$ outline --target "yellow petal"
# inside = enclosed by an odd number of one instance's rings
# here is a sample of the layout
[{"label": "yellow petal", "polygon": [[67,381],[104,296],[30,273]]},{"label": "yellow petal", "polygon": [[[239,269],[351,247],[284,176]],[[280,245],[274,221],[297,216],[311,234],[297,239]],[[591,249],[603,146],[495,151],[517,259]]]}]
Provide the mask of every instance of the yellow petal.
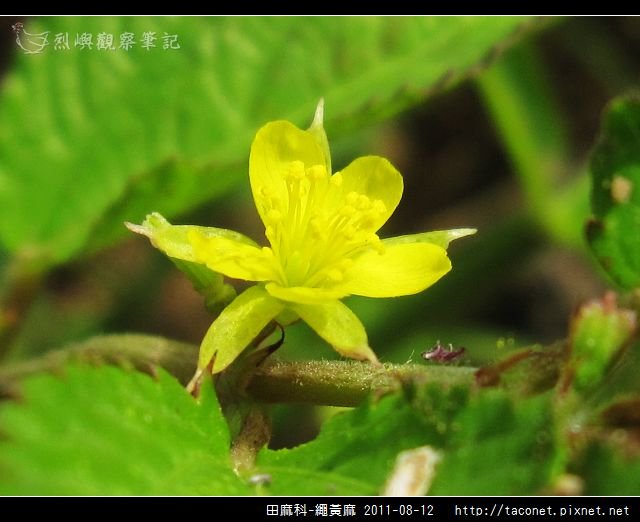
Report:
[{"label": "yellow petal", "polygon": [[281,286],[276,283],[266,283],[266,289],[272,296],[287,302],[309,304],[316,304],[345,297],[347,293],[340,290],[335,290],[322,288],[300,287],[285,287]]},{"label": "yellow petal", "polygon": [[389,161],[384,158],[376,156],[367,156],[356,159],[341,172],[342,181],[341,186],[343,194],[347,197],[351,192],[366,196],[370,202],[380,201],[383,205],[376,205],[377,212],[372,217],[372,230],[376,231],[385,223],[392,214],[400,201],[403,190],[403,183],[402,176]]},{"label": "yellow petal", "polygon": [[428,243],[415,243],[389,244],[386,240],[382,242],[385,246],[383,253],[373,250],[369,250],[353,260],[354,264],[345,275],[345,282],[338,288],[350,294],[372,297],[391,297],[414,294],[420,292],[433,284],[451,269],[451,264],[444,249],[436,245]]},{"label": "yellow petal", "polygon": [[131,231],[148,237],[153,245],[170,257],[192,262],[198,262],[191,242],[188,237],[191,232],[197,232],[199,236],[206,238],[223,238],[234,242],[256,247],[256,243],[247,237],[237,232],[231,230],[208,227],[185,225],[176,226],[172,225],[162,216],[158,213],[153,213],[148,215],[142,225],[136,225],[129,223],[124,223]]},{"label": "yellow petal", "polygon": [[268,323],[282,311],[284,307],[283,303],[272,297],[260,286],[252,286],[239,295],[231,304],[224,309],[208,330],[201,344],[198,364],[198,368],[206,368],[215,355],[213,373],[217,373],[223,370],[236,359],[241,352],[251,343]]},{"label": "yellow petal", "polygon": [[470,228],[463,228],[459,229],[454,229],[438,231],[434,231],[416,234],[392,237],[385,240],[385,244],[419,243],[431,243],[446,249],[451,241],[464,237],[475,234],[478,229]]},{"label": "yellow petal", "polygon": [[288,194],[284,177],[291,167],[292,162],[302,162],[306,168],[321,164],[327,168],[323,150],[314,133],[301,130],[291,123],[286,121],[275,121],[267,124],[260,129],[256,135],[251,148],[249,168],[251,187],[256,206],[263,222],[266,226],[269,220],[267,216],[269,211],[275,209],[281,212],[288,207]]},{"label": "yellow petal", "polygon": [[343,356],[360,360],[368,360],[377,364],[377,358],[369,346],[365,329],[359,319],[348,307],[338,300],[317,304],[291,304],[291,308],[321,337]]},{"label": "yellow petal", "polygon": [[192,229],[187,233],[187,238],[192,247],[195,262],[204,264],[210,269],[232,278],[253,281],[263,281],[277,278],[275,261],[271,249],[254,246],[229,237],[208,236],[196,229]]}]

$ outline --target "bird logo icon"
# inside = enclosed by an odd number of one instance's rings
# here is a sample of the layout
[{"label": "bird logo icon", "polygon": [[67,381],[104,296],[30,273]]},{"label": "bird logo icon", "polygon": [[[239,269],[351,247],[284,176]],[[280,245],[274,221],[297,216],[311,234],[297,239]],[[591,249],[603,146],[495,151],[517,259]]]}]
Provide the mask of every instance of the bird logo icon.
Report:
[{"label": "bird logo icon", "polygon": [[25,30],[23,22],[18,22],[12,25],[12,29],[16,36],[16,44],[23,50],[25,54],[37,54],[42,53],[44,49],[49,43],[48,39],[49,31],[47,31],[40,33],[30,33]]}]

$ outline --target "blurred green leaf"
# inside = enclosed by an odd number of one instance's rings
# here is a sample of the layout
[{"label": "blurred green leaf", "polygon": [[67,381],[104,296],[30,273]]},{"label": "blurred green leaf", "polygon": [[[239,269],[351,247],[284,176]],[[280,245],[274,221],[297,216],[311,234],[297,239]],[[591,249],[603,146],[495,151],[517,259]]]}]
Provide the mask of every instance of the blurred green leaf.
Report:
[{"label": "blurred green leaf", "polygon": [[[258,127],[269,119],[285,118],[307,127],[318,98],[325,96],[329,133],[347,130],[398,111],[463,78],[522,24],[522,18],[504,17],[309,18],[289,17],[170,18],[114,17],[69,18],[59,17],[31,20],[26,28],[33,33],[50,31],[50,41],[57,33],[68,33],[72,43],[77,33],[110,33],[116,37],[129,30],[139,39],[143,32],[154,31],[158,37],[156,49],[142,50],[139,40],[132,50],[78,50],[54,50],[52,45],[41,54],[19,55],[12,71],[5,79],[0,105],[0,239],[10,251],[44,268],[74,257],[89,243],[91,248],[102,246],[125,234],[121,221],[139,222],[148,211],[159,211],[171,218],[245,181],[245,166],[251,140]],[[178,34],[181,49],[163,50],[163,34]]]},{"label": "blurred green leaf", "polygon": [[541,396],[531,399],[515,402],[502,391],[492,390],[481,394],[456,416],[448,448],[438,468],[435,481],[429,493],[436,495],[533,495],[548,485],[560,458],[554,425],[552,404],[549,396]]},{"label": "blurred green leaf", "polygon": [[229,433],[211,386],[203,388],[204,394],[199,404],[172,377],[160,368],[155,381],[146,375],[108,367],[94,368],[70,366],[66,369],[62,378],[39,376],[25,381],[23,389],[23,402],[4,404],[0,412],[0,423],[5,438],[0,444],[0,494],[35,495],[118,495],[251,494],[251,489],[242,483],[232,471],[229,456]]},{"label": "blurred green leaf", "polygon": [[588,216],[588,189],[585,175],[579,175],[567,183],[566,177],[571,170],[565,118],[547,74],[544,62],[533,44],[524,44],[510,49],[502,59],[477,79],[480,92],[522,187],[530,208],[536,218],[556,239],[576,247],[583,247],[581,222]]},{"label": "blurred green leaf", "polygon": [[638,486],[640,482],[640,458],[622,454],[611,445],[602,443],[593,443],[587,449],[582,456],[579,470],[585,481],[584,495],[592,495],[611,496],[638,495]]},{"label": "blurred green leaf", "polygon": [[590,167],[592,182],[591,200],[594,217],[589,223],[587,231],[588,240],[597,259],[608,274],[617,284],[626,289],[640,287],[640,191],[638,187],[640,183],[640,98],[632,96],[615,99],[610,105],[605,115],[602,127],[602,135],[592,155]]},{"label": "blurred green leaf", "polygon": [[552,89],[547,80],[543,65],[533,45],[522,45],[508,51],[502,60],[489,69],[477,79],[485,103],[520,179],[530,204],[533,208],[544,207],[566,159],[566,141],[565,130],[559,116]]}]

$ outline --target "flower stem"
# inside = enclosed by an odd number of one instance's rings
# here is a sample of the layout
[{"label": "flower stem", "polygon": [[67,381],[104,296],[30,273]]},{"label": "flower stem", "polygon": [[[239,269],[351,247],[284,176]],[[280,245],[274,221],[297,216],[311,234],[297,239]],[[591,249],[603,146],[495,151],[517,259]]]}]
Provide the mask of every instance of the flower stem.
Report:
[{"label": "flower stem", "polygon": [[[426,383],[431,382],[447,386],[473,383],[475,369],[467,367],[425,365],[413,364],[375,366],[368,363],[345,361],[326,361],[284,362],[268,362],[256,372],[247,388],[247,392],[253,400],[266,403],[284,402],[342,406],[355,406],[371,392],[379,394],[400,387],[406,382]],[[113,364],[154,374],[154,368],[161,367],[168,371],[185,385],[196,369],[198,350],[196,346],[153,336],[128,334],[96,337],[63,350],[51,352],[43,357],[25,362],[6,365],[0,368],[0,396],[8,397],[15,394],[21,380],[38,373],[62,371],[66,363],[73,362],[80,363]]]},{"label": "flower stem", "polygon": [[247,389],[248,393],[255,399],[264,402],[289,402],[341,406],[356,406],[371,392],[379,394],[399,388],[406,382],[415,382],[419,384],[434,383],[444,386],[474,383],[475,368],[456,366],[443,366],[412,364],[387,364],[380,366],[354,361],[321,361],[287,362],[278,361],[265,365],[256,372]]}]

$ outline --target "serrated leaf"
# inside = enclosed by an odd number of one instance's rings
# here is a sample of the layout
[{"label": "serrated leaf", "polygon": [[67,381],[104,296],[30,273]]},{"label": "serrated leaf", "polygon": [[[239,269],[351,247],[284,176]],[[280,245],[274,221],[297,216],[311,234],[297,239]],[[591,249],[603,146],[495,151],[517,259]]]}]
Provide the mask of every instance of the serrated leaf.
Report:
[{"label": "serrated leaf", "polygon": [[437,495],[534,495],[549,484],[560,457],[553,420],[553,411],[550,398],[546,396],[515,402],[502,391],[492,390],[479,395],[456,417],[447,448],[442,461],[438,466],[435,481],[429,493]]},{"label": "serrated leaf", "polygon": [[271,484],[267,491],[271,494],[282,495],[375,495],[381,492],[398,454],[402,451],[426,445],[443,446],[446,432],[453,412],[466,400],[466,393],[459,391],[450,395],[434,388],[429,390],[430,401],[435,401],[436,407],[430,408],[428,414],[413,405],[407,396],[400,394],[385,397],[378,401],[372,400],[352,411],[337,415],[325,423],[320,434],[314,441],[289,450],[265,451],[258,455],[257,470],[271,475]]},{"label": "serrated leaf", "polygon": [[203,398],[199,404],[166,372],[159,370],[156,381],[146,375],[107,367],[94,368],[70,366],[62,377],[38,376],[24,382],[22,402],[4,405],[0,412],[0,426],[5,437],[0,443],[0,494],[25,495],[170,495],[193,494],[222,495],[250,494],[251,490],[232,471],[229,456],[229,433],[211,386],[203,388]]},{"label": "serrated leaf", "polygon": [[560,458],[553,422],[553,411],[548,397],[517,401],[502,391],[488,390],[472,398],[462,387],[449,390],[428,387],[413,393],[406,393],[386,397],[379,401],[372,401],[350,412],[337,415],[326,423],[316,440],[293,449],[261,452],[257,461],[258,472],[270,474],[271,484],[266,491],[271,494],[316,495],[377,495],[383,490],[400,452],[426,446],[443,457],[435,468],[435,479],[428,493],[437,495],[534,494],[548,484]]},{"label": "serrated leaf", "polygon": [[592,155],[590,167],[592,184],[591,202],[594,219],[590,221],[587,231],[588,240],[597,259],[608,274],[617,284],[626,289],[634,288],[640,286],[640,187],[640,97],[625,97],[614,100],[609,106],[604,118],[601,138]]},{"label": "serrated leaf", "polygon": [[[49,31],[50,43],[58,33],[69,33],[71,50],[55,50],[52,43],[42,54],[18,54],[13,71],[5,78],[0,107],[0,239],[8,249],[45,267],[65,261],[90,244],[93,249],[123,236],[122,221],[140,222],[145,213],[158,210],[170,218],[246,180],[245,164],[250,142],[257,128],[269,119],[288,119],[306,127],[318,98],[325,96],[329,134],[391,114],[462,78],[523,22],[521,18],[501,17],[311,18],[289,17],[146,18],[112,17],[71,18],[62,17],[31,20],[26,27],[30,33]],[[75,34],[90,33],[108,33],[117,37],[130,30],[138,40],[132,50],[81,50],[73,45]],[[144,51],[139,40],[143,32],[156,32],[158,47]],[[163,34],[178,34],[181,49],[163,49]]]}]

